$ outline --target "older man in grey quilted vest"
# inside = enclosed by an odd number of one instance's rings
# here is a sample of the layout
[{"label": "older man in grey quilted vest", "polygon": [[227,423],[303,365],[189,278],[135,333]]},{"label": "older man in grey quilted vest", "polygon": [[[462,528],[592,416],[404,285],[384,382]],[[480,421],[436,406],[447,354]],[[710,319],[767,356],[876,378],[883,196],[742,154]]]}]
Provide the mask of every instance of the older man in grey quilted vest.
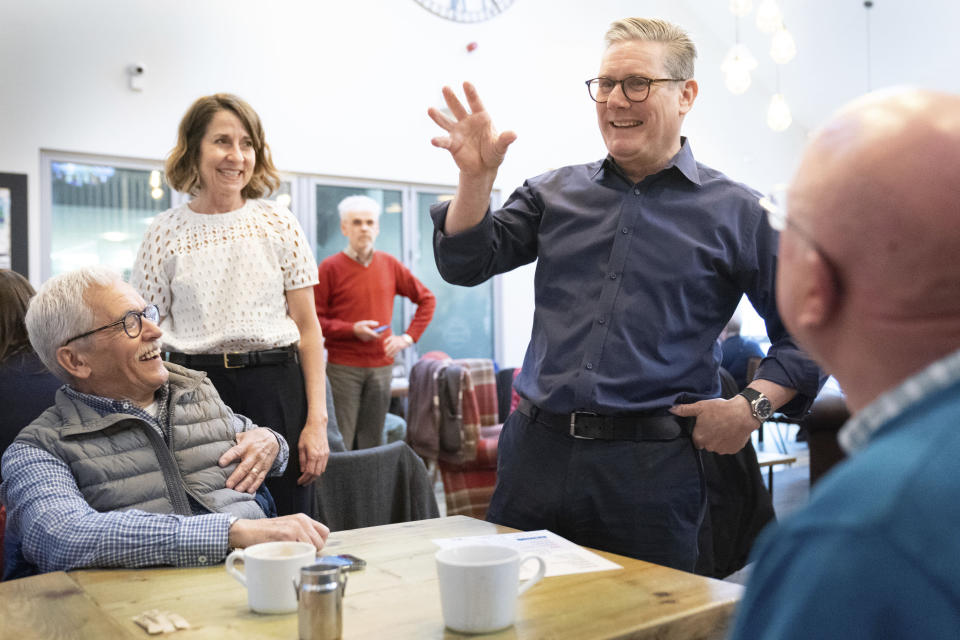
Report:
[{"label": "older man in grey quilted vest", "polygon": [[231,548],[272,540],[302,540],[322,548],[329,529],[303,514],[268,519],[255,493],[267,475],[282,474],[289,454],[284,439],[270,429],[262,428],[227,408],[204,374],[161,361],[157,309],[106,267],[89,267],[52,278],[39,289],[28,310],[27,325],[31,343],[46,366],[66,383],[56,394],[55,404],[22,431],[3,457],[0,499],[8,509],[7,534],[17,552],[8,554],[7,578],[31,572],[98,566],[200,565],[220,562]]}]

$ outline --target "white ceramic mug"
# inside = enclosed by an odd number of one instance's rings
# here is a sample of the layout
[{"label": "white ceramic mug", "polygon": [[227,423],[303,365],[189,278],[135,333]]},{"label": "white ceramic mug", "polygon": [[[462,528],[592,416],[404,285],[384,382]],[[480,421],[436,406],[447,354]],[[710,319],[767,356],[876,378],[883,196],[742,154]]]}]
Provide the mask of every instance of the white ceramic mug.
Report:
[{"label": "white ceramic mug", "polygon": [[[296,583],[299,578],[301,568],[314,563],[316,556],[316,549],[313,544],[304,542],[278,541],[257,544],[246,548],[235,550],[228,555],[225,564],[227,572],[247,588],[249,608],[257,613],[288,613],[297,611],[298,605],[297,600]],[[239,560],[243,560],[244,571],[240,572],[234,565]]]},{"label": "white ceramic mug", "polygon": [[[514,624],[517,598],[543,578],[546,566],[542,558],[534,555],[521,557],[515,549],[496,545],[466,545],[442,549],[435,554],[444,623],[451,630],[467,633],[486,633],[506,628]],[[532,560],[539,564],[537,574],[519,586],[519,571],[522,564]]]}]

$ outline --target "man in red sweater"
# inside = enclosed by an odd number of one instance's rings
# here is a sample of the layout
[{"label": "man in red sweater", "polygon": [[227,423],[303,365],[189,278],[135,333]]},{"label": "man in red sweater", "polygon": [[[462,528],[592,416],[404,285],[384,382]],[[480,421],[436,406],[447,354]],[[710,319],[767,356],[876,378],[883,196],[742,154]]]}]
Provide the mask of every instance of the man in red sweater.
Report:
[{"label": "man in red sweater", "polygon": [[[327,373],[332,390],[336,418],[347,449],[369,448],[381,444],[384,421],[390,403],[390,386],[394,356],[419,339],[432,318],[436,304],[435,296],[392,255],[373,249],[379,230],[380,204],[366,196],[349,196],[338,204],[342,234],[348,238],[348,246],[341,252],[325,259],[319,266],[319,283],[315,287],[315,303],[328,354]],[[407,331],[399,336],[393,335],[390,328],[395,295],[405,296],[418,306]]]}]

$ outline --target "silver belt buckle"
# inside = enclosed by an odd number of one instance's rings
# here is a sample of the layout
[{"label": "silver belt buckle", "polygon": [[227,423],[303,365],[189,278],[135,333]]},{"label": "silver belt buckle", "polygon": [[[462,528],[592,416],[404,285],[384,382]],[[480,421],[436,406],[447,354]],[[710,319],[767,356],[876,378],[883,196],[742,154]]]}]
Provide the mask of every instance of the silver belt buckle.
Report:
[{"label": "silver belt buckle", "polygon": [[598,414],[591,412],[576,411],[570,414],[570,429],[569,434],[573,437],[579,439],[585,439],[589,440],[596,439],[591,437],[578,435],[576,432],[576,419],[578,415],[589,416],[597,416]]}]

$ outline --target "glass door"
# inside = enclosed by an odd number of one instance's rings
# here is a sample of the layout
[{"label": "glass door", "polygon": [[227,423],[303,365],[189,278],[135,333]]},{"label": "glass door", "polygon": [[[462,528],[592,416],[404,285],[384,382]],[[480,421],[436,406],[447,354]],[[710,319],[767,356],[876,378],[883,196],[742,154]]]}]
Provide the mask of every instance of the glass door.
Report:
[{"label": "glass door", "polygon": [[434,320],[423,335],[419,344],[419,352],[441,351],[453,358],[495,358],[493,316],[493,306],[494,292],[492,279],[471,288],[450,284],[443,280],[435,264],[432,244],[433,238],[433,224],[429,214],[430,205],[452,197],[451,193],[416,191],[416,198],[419,230],[418,237],[419,249],[414,257],[412,271],[437,297],[437,305]]}]

